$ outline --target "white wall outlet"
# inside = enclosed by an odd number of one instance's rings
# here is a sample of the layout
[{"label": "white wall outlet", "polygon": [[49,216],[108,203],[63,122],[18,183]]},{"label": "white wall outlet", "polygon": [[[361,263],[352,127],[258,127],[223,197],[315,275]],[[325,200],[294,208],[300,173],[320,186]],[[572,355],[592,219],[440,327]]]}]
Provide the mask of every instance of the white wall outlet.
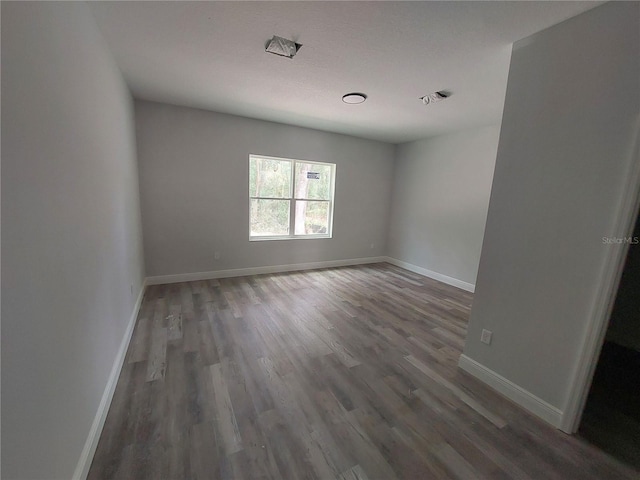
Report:
[{"label": "white wall outlet", "polygon": [[371,243],[370,246],[371,249],[374,249],[375,245],[374,243]]},{"label": "white wall outlet", "polygon": [[483,328],[480,340],[483,344],[484,343],[488,345],[491,343],[492,336],[492,332],[488,330],[484,329]]},{"label": "white wall outlet", "polygon": [[219,251],[215,251],[214,254],[214,258],[215,260],[219,260],[220,258],[220,253]]}]

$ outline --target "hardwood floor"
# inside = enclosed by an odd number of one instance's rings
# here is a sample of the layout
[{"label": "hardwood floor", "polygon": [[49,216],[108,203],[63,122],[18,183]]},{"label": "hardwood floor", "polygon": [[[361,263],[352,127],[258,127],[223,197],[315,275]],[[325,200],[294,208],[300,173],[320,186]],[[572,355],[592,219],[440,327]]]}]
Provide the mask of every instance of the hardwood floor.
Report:
[{"label": "hardwood floor", "polygon": [[613,479],[638,478],[638,472],[621,464],[579,438],[565,435],[531,416],[456,367],[463,345],[473,295],[387,264],[372,265],[153,286],[147,290],[124,365],[88,479],[382,479]]}]

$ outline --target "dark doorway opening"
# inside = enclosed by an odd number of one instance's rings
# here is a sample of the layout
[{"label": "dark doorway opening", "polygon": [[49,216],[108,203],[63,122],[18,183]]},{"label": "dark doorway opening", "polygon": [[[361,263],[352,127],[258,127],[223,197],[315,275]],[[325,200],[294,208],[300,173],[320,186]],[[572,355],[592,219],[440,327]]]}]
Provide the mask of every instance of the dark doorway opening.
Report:
[{"label": "dark doorway opening", "polygon": [[633,237],[625,240],[630,242],[629,248],[604,344],[598,362],[579,430],[580,435],[620,460],[640,470],[640,246],[637,242],[640,238],[640,213],[634,228]]}]

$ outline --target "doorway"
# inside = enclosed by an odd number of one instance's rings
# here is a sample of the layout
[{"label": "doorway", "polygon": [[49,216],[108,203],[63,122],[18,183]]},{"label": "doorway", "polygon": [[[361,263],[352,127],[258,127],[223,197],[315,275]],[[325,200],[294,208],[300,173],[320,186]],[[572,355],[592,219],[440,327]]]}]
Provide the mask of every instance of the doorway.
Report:
[{"label": "doorway", "polygon": [[605,339],[598,361],[578,432],[581,436],[618,459],[640,470],[640,243],[640,213],[636,220],[632,237],[622,241],[629,241],[629,247]]}]

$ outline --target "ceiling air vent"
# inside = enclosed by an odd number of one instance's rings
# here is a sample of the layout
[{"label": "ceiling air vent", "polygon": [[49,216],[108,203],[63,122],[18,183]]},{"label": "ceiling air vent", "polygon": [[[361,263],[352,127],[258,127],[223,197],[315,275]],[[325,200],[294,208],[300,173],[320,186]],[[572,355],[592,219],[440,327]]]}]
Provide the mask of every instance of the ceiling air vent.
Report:
[{"label": "ceiling air vent", "polygon": [[420,98],[420,99],[424,105],[427,105],[438,102],[447,98],[451,96],[451,93],[446,91],[436,91],[438,92],[431,93]]},{"label": "ceiling air vent", "polygon": [[302,46],[302,45],[293,41],[274,35],[267,43],[265,49],[266,52],[269,53],[290,58],[293,58],[298,51]]}]

